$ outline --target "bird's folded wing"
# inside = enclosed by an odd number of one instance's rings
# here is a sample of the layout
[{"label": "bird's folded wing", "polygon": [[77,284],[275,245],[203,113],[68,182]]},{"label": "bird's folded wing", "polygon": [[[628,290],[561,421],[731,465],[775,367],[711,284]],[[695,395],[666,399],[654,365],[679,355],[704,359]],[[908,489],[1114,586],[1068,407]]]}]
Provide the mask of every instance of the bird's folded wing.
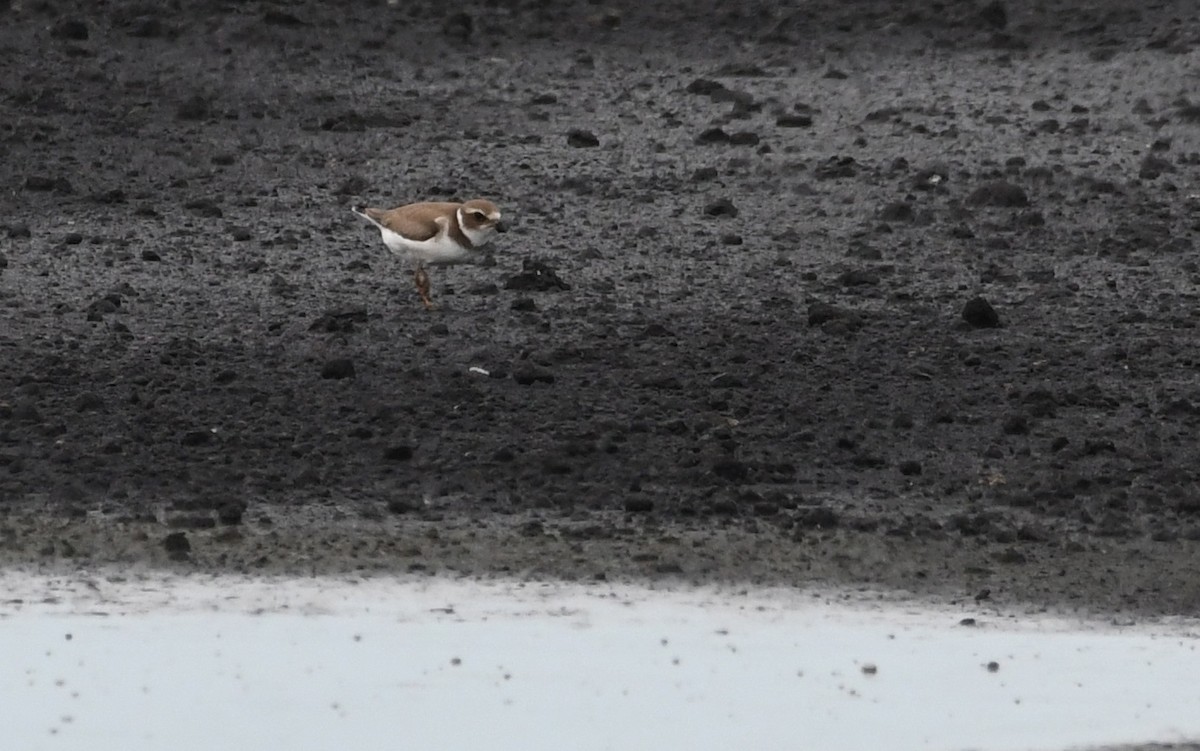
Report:
[{"label": "bird's folded wing", "polygon": [[368,209],[363,213],[382,226],[407,238],[417,241],[427,240],[439,234],[443,226],[438,217],[425,212],[408,212],[402,208],[389,210]]}]

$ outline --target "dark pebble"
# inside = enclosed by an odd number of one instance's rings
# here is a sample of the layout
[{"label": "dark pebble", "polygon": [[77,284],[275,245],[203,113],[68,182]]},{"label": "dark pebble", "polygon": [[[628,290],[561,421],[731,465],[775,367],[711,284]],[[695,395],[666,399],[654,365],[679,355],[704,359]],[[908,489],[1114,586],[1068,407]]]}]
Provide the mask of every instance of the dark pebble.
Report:
[{"label": "dark pebble", "polygon": [[525,385],[531,385],[539,382],[546,383],[553,383],[555,379],[554,375],[547,369],[528,361],[522,361],[513,368],[511,376],[518,384]]},{"label": "dark pebble", "polygon": [[89,39],[89,29],[85,22],[75,19],[65,19],[54,25],[51,30],[51,37],[76,41],[83,41]]},{"label": "dark pebble", "polygon": [[241,524],[248,504],[243,500],[229,499],[218,505],[216,509],[218,520],[220,524],[228,526],[233,526]]},{"label": "dark pebble", "polygon": [[696,144],[708,145],[717,144],[728,144],[730,141],[730,135],[720,127],[713,127],[705,130],[695,137]]},{"label": "dark pebble", "polygon": [[976,297],[965,304],[962,313],[963,319],[971,326],[975,328],[990,328],[1000,326],[1000,320],[998,314],[988,301],[981,297]]},{"label": "dark pebble", "polygon": [[150,249],[142,250],[141,257],[142,260],[148,262],[157,262],[161,261],[161,258],[157,252]]},{"label": "dark pebble", "polygon": [[984,184],[971,193],[966,200],[969,205],[980,206],[1011,207],[1023,207],[1029,205],[1029,199],[1024,189],[1012,183],[1002,180],[996,180]]},{"label": "dark pebble", "polygon": [[193,430],[185,433],[180,440],[181,445],[188,447],[196,447],[206,445],[212,443],[214,439],[214,434],[209,430]]},{"label": "dark pebble", "polygon": [[511,309],[515,311],[526,312],[537,311],[537,303],[531,298],[525,297],[521,297],[514,300],[511,305]]},{"label": "dark pebble", "polygon": [[580,129],[571,129],[567,135],[567,142],[569,146],[580,148],[585,148],[596,147],[600,145],[600,140],[595,134],[589,131]]},{"label": "dark pebble", "polygon": [[812,126],[813,122],[813,118],[809,115],[805,114],[785,114],[778,117],[776,121],[776,126],[783,128],[804,128]]},{"label": "dark pebble", "polygon": [[412,446],[406,445],[396,445],[386,449],[384,453],[384,460],[392,462],[397,462],[408,461],[412,459],[414,454],[414,450]]},{"label": "dark pebble", "polygon": [[624,511],[631,513],[648,513],[652,511],[654,507],[654,501],[647,498],[627,498],[624,503]]},{"label": "dark pebble", "polygon": [[922,474],[923,469],[922,465],[919,461],[911,460],[907,460],[901,462],[898,466],[900,473],[905,476],[914,476]]},{"label": "dark pebble", "polygon": [[729,198],[722,198],[707,204],[704,208],[704,214],[709,216],[734,218],[738,216],[738,210]]},{"label": "dark pebble", "polygon": [[322,367],[321,376],[324,379],[343,379],[355,377],[355,369],[353,361],[348,358],[337,358],[326,362]]},{"label": "dark pebble", "polygon": [[172,560],[186,560],[191,550],[191,545],[185,532],[173,532],[166,535],[162,543],[164,549]]},{"label": "dark pebble", "polygon": [[732,482],[742,482],[746,481],[750,473],[750,467],[745,463],[735,459],[723,459],[715,462],[712,467],[713,473],[722,479]]}]

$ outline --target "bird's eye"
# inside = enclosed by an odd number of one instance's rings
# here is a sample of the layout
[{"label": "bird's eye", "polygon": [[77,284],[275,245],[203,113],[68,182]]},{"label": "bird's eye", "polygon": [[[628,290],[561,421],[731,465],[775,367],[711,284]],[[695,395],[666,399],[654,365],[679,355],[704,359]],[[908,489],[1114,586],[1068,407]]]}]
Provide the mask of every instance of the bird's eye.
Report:
[{"label": "bird's eye", "polygon": [[485,213],[476,211],[474,214],[475,218],[480,221],[486,221],[487,217]]}]

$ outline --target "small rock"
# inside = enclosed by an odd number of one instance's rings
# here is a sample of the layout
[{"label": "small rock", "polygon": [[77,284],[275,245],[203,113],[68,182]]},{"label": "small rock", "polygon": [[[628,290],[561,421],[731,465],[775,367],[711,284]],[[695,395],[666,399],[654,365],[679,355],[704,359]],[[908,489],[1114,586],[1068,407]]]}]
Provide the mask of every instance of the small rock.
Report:
[{"label": "small rock", "polygon": [[1007,25],[1008,21],[1007,11],[1004,3],[999,0],[994,0],[979,10],[979,18],[987,25],[995,29],[1003,30]]},{"label": "small rock", "polygon": [[384,460],[391,462],[402,462],[411,460],[414,455],[414,447],[407,445],[396,445],[388,448],[384,451]]},{"label": "small rock", "polygon": [[32,235],[30,228],[24,224],[19,224],[15,225],[9,225],[7,228],[7,236],[11,239],[19,239],[30,238]]},{"label": "small rock", "polygon": [[522,385],[531,385],[539,382],[546,383],[553,383],[555,379],[554,375],[547,369],[529,361],[522,361],[514,366],[511,375],[514,381]]},{"label": "small rock", "polygon": [[228,499],[217,506],[216,510],[219,523],[228,526],[235,526],[242,523],[244,514],[247,509],[247,502],[236,499]]},{"label": "small rock", "polygon": [[839,275],[838,282],[844,286],[873,286],[880,284],[880,278],[879,274],[868,269],[853,269],[846,271]]},{"label": "small rock", "polygon": [[1163,174],[1175,172],[1176,170],[1175,166],[1168,160],[1155,154],[1148,154],[1142,161],[1140,166],[1138,175],[1140,179],[1152,180],[1157,178]]},{"label": "small rock", "polygon": [[326,361],[321,369],[321,378],[326,379],[343,379],[355,377],[355,369],[353,361],[348,358],[338,358]]},{"label": "small rock", "polygon": [[625,499],[624,506],[624,510],[629,513],[648,513],[652,511],[654,507],[654,503],[652,499],[637,497]]},{"label": "small rock", "polygon": [[76,410],[80,412],[90,411],[102,408],[104,405],[104,399],[94,392],[85,392],[76,399],[75,404]]},{"label": "small rock", "polygon": [[880,211],[880,219],[887,222],[898,222],[911,223],[915,217],[915,213],[911,204],[897,201],[889,203]]},{"label": "small rock", "polygon": [[962,313],[963,319],[974,328],[990,328],[1000,326],[1000,320],[998,314],[988,301],[982,297],[976,297],[965,304]]},{"label": "small rock", "polygon": [[180,440],[181,445],[187,447],[196,447],[206,445],[212,443],[214,439],[214,434],[209,430],[193,430],[185,433]]},{"label": "small rock", "polygon": [[984,184],[971,193],[966,200],[969,205],[980,206],[1011,207],[1023,207],[1029,205],[1029,199],[1024,189],[1007,181],[1001,180],[996,180]]},{"label": "small rock", "polygon": [[872,663],[865,663],[861,668],[862,672],[866,675],[873,675],[877,674],[878,670],[877,666]]},{"label": "small rock", "polygon": [[779,116],[776,120],[776,126],[783,128],[804,128],[811,127],[813,123],[813,119],[810,115],[804,114],[786,114]]},{"label": "small rock", "polygon": [[72,232],[63,237],[63,242],[67,245],[77,245],[83,243],[83,235],[77,232]]},{"label": "small rock", "polygon": [[472,36],[475,26],[473,17],[464,11],[449,14],[442,25],[442,33],[446,36],[456,40],[465,42]]},{"label": "small rock", "polygon": [[922,474],[922,465],[919,461],[913,460],[907,460],[901,462],[898,466],[900,473],[905,476],[914,476]]},{"label": "small rock", "polygon": [[599,139],[595,134],[590,131],[579,129],[571,129],[567,135],[567,141],[568,145],[576,148],[583,148],[598,147],[600,143]]},{"label": "small rock", "polygon": [[718,172],[715,168],[709,167],[703,167],[695,170],[691,176],[691,182],[706,182],[717,178]]},{"label": "small rock", "polygon": [[176,114],[177,119],[191,121],[195,121],[205,119],[210,115],[212,108],[210,100],[200,94],[196,94],[185,100],[177,107]]},{"label": "small rock", "polygon": [[173,532],[166,535],[162,543],[164,550],[167,552],[169,559],[178,561],[187,559],[191,550],[191,545],[185,532]]},{"label": "small rock", "polygon": [[523,270],[520,274],[510,277],[504,284],[505,289],[517,291],[547,291],[570,290],[571,286],[561,279],[553,268],[539,261],[525,259],[522,263]]},{"label": "small rock", "polygon": [[742,482],[746,481],[750,473],[750,467],[745,463],[735,459],[722,459],[715,462],[712,467],[713,473],[722,479],[732,482]]},{"label": "small rock", "polygon": [[343,181],[335,190],[335,195],[362,195],[369,191],[371,187],[371,183],[364,177],[360,175],[354,175]]},{"label": "small rock", "polygon": [[54,191],[65,194],[73,193],[73,187],[67,179],[63,178],[54,178],[42,175],[31,175],[26,177],[24,184],[26,190],[43,192],[48,191]]},{"label": "small rock", "polygon": [[746,384],[744,380],[732,374],[726,373],[722,373],[713,377],[710,381],[711,386],[717,388],[745,388]]},{"label": "small rock", "polygon": [[709,216],[734,218],[738,216],[738,210],[729,198],[722,198],[707,204],[704,208],[704,214]]},{"label": "small rock", "polygon": [[1030,431],[1028,419],[1024,414],[1012,414],[1005,418],[1002,425],[1003,432],[1007,435],[1027,435]]},{"label": "small rock", "polygon": [[53,26],[50,33],[53,38],[63,39],[77,41],[83,41],[89,39],[89,29],[85,22],[77,19],[64,19]]},{"label": "small rock", "polygon": [[161,261],[160,255],[155,251],[151,249],[144,249],[141,254],[141,260],[148,262],[157,262]]},{"label": "small rock", "polygon": [[696,136],[695,142],[702,145],[727,144],[730,142],[730,136],[724,129],[717,127],[713,127],[705,130]]},{"label": "small rock", "polygon": [[522,312],[531,312],[537,310],[537,304],[532,298],[526,297],[521,297],[514,300],[510,306],[512,310]]},{"label": "small rock", "polygon": [[730,145],[743,146],[753,146],[760,144],[760,138],[756,133],[749,131],[741,131],[729,135],[729,141]]},{"label": "small rock", "polygon": [[998,671],[1000,667],[998,661],[989,661],[986,666],[987,671],[993,673]]}]

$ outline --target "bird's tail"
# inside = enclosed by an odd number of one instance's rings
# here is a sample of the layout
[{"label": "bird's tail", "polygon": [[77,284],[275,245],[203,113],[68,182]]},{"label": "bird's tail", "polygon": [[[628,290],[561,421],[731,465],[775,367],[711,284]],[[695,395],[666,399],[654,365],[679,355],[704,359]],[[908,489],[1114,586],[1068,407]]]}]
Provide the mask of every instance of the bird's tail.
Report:
[{"label": "bird's tail", "polygon": [[357,215],[365,219],[378,227],[382,226],[371,214],[372,210],[365,206],[355,206],[351,205],[351,211]]}]

